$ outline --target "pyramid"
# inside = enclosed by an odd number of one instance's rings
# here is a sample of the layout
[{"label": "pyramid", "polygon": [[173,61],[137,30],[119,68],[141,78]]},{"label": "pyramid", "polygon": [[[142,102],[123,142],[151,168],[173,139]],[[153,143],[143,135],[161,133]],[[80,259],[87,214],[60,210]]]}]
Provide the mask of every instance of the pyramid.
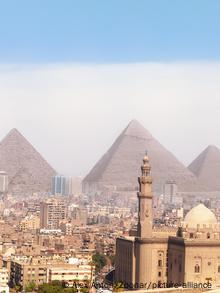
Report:
[{"label": "pyramid", "polygon": [[220,190],[220,150],[216,146],[210,145],[188,166],[188,169],[192,172],[197,176],[199,181],[206,185],[210,190],[215,191]]},{"label": "pyramid", "polygon": [[56,174],[55,170],[50,166],[34,148],[23,136],[17,129],[12,129],[5,138],[1,141],[0,146],[0,170],[6,171],[9,177],[9,190],[12,194],[21,195],[30,194],[34,192],[46,192],[50,191],[51,187],[51,177]]},{"label": "pyramid", "polygon": [[189,170],[180,162],[167,150],[136,120],[132,120],[122,133],[119,136],[110,148],[83,180],[83,191],[86,193],[93,193],[103,191],[106,189],[110,189],[120,191],[137,190],[137,178],[140,174],[140,168],[144,154],[147,150],[152,168],[153,186],[155,192],[162,193],[165,182],[169,180],[173,180],[177,183],[179,190],[187,191],[196,190],[197,179],[193,173]]}]

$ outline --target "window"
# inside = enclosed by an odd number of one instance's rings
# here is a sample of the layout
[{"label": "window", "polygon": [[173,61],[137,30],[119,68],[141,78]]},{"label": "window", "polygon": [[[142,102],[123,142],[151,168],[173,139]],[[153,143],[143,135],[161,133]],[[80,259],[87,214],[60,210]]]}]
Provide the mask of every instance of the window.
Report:
[{"label": "window", "polygon": [[190,238],[193,238],[193,233],[190,233],[189,237],[190,235]]},{"label": "window", "polygon": [[158,272],[158,277],[161,277],[162,273],[161,275],[161,271]]},{"label": "window", "polygon": [[198,264],[194,267],[194,272],[196,273],[200,273],[200,268]]},{"label": "window", "polygon": [[220,264],[218,267],[218,273],[220,273]]},{"label": "window", "polygon": [[207,233],[207,239],[210,239],[210,233]]},{"label": "window", "polygon": [[158,260],[158,266],[161,267],[162,265],[162,260]]}]

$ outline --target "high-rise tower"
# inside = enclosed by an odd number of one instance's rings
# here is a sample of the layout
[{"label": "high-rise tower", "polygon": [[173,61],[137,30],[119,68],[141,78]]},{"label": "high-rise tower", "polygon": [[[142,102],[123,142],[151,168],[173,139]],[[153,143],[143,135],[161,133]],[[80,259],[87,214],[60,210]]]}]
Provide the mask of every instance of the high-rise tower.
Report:
[{"label": "high-rise tower", "polygon": [[152,196],[153,198],[152,191],[152,179],[150,175],[150,171],[151,169],[148,156],[147,157],[147,153],[144,157],[142,167],[141,165],[141,170],[142,174],[141,175],[138,179],[139,183],[139,192],[137,193],[139,204],[138,221],[138,225],[137,236],[141,238],[151,238],[152,234]]},{"label": "high-rise tower", "polygon": [[0,171],[0,193],[4,193],[8,191],[8,176],[6,172],[4,171]]},{"label": "high-rise tower", "polygon": [[60,199],[56,198],[51,198],[44,202],[41,202],[40,207],[40,224],[41,228],[52,229],[58,229],[59,227],[59,223],[60,221],[65,219],[66,215],[65,207],[65,203]]}]

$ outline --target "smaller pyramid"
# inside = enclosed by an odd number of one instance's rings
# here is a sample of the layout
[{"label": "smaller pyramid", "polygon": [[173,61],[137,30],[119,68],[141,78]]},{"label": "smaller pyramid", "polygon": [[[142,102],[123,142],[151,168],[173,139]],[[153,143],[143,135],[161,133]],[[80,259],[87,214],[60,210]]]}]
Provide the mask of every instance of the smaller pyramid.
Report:
[{"label": "smaller pyramid", "polygon": [[1,141],[0,146],[0,169],[8,173],[9,179],[9,191],[13,194],[20,195],[31,194],[34,192],[47,192],[51,190],[51,181],[52,177],[57,173],[26,139],[17,129],[12,129],[5,138]]},{"label": "smaller pyramid", "polygon": [[188,169],[196,175],[201,183],[206,186],[207,186],[209,190],[214,191],[220,190],[220,149],[213,145],[209,145],[188,167]]}]

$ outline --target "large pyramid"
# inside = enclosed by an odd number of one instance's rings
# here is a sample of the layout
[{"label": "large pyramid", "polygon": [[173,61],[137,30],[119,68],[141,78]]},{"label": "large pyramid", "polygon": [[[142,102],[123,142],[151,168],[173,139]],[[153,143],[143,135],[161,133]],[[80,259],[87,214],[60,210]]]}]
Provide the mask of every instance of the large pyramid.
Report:
[{"label": "large pyramid", "polygon": [[83,190],[87,193],[93,193],[109,189],[121,191],[137,189],[137,178],[140,174],[140,166],[144,155],[147,150],[152,168],[153,186],[155,192],[162,193],[165,182],[169,180],[175,180],[178,185],[179,190],[186,191],[197,190],[197,180],[194,174],[192,173],[167,150],[141,125],[136,120],[132,120],[129,124],[116,140],[109,150],[104,155],[84,179],[83,182]]},{"label": "large pyramid", "polygon": [[9,177],[9,193],[21,195],[30,194],[33,192],[45,192],[50,191],[51,181],[51,177],[56,174],[55,170],[50,166],[34,148],[23,136],[18,130],[12,129],[5,138],[1,141],[0,146],[0,170],[7,172]]},{"label": "large pyramid", "polygon": [[220,150],[216,146],[210,145],[187,167],[191,171],[198,177],[199,181],[206,185],[210,190],[215,191],[220,190]]}]

